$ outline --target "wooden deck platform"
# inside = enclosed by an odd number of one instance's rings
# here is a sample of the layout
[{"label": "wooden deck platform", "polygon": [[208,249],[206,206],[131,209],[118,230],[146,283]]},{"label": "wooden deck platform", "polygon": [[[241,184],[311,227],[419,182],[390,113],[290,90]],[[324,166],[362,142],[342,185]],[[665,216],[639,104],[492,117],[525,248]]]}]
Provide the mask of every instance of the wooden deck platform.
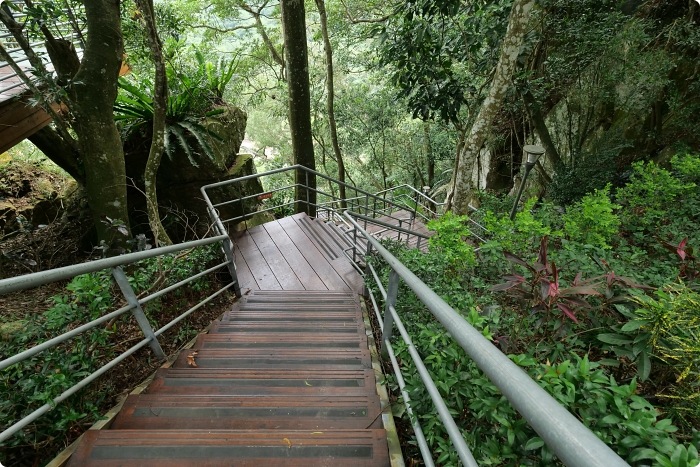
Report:
[{"label": "wooden deck platform", "polygon": [[343,253],[343,249],[350,247],[350,243],[345,240],[339,231],[334,231],[333,227],[318,219],[311,219],[305,213],[266,223],[238,233],[233,239],[236,245],[235,252],[235,259],[241,290],[299,290],[320,291],[329,290],[362,292],[363,279]]}]

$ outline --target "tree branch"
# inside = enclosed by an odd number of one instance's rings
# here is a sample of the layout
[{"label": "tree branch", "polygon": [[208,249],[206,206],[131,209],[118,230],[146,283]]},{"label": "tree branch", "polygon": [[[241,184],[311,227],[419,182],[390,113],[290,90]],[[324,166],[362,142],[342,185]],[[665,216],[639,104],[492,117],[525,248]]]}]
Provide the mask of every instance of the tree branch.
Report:
[{"label": "tree branch", "polygon": [[185,24],[189,27],[195,29],[206,29],[214,31],[220,33],[226,33],[233,32],[239,30],[247,30],[257,28],[257,24],[245,25],[228,28],[219,28],[214,26],[206,25],[199,25]]},{"label": "tree branch", "polygon": [[369,23],[380,23],[385,21],[391,17],[391,15],[386,15],[379,18],[371,19],[357,19],[353,17],[345,1],[346,0],[341,0],[341,2],[345,8],[346,14],[348,18],[352,24]]}]

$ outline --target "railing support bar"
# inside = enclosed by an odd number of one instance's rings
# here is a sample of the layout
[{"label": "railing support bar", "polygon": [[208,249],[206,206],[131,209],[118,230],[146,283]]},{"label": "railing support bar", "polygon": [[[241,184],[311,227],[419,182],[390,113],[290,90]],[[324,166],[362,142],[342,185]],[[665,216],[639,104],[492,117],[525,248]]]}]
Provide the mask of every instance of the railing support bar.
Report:
[{"label": "railing support bar", "polygon": [[208,211],[215,229],[218,230],[220,235],[226,235],[222,242],[222,248],[225,256],[228,262],[227,266],[233,283],[234,294],[239,298],[242,296],[241,293],[239,279],[238,281],[233,249],[234,247],[226,229],[213,208],[210,208]]},{"label": "railing support bar", "polygon": [[462,433],[457,426],[445,403],[421,358],[411,339],[400,320],[393,305],[387,308],[387,314],[395,317],[397,327],[403,339],[408,346],[409,352],[419,374],[438,412],[440,418],[458,454],[463,466],[468,467],[479,467],[465,441]]},{"label": "railing support bar", "polygon": [[383,331],[381,339],[381,353],[384,358],[388,357],[387,347],[392,336],[393,326],[393,317],[390,311],[396,304],[397,295],[398,293],[399,277],[396,271],[392,268],[389,275],[385,308]]},{"label": "railing support bar", "polygon": [[146,338],[150,339],[149,345],[158,359],[165,359],[165,355],[143,310],[128,280],[121,267],[117,266],[111,270],[113,276],[128,304],[133,307],[131,311],[143,333]]},{"label": "railing support bar", "polygon": [[435,467],[431,452],[417,417],[413,413],[410,403],[411,400],[408,393],[405,389],[405,382],[403,377],[397,360],[395,354],[391,345],[387,343],[387,349],[397,381],[403,397],[407,413],[411,422],[419,449],[425,465],[427,467]]}]

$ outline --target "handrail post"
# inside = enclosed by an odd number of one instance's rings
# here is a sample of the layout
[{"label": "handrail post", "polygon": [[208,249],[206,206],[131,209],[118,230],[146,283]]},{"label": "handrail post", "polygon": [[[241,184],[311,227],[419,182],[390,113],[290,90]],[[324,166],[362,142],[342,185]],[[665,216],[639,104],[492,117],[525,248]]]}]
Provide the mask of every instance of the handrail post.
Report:
[{"label": "handrail post", "polygon": [[213,224],[214,229],[219,231],[219,235],[227,235],[226,239],[222,241],[222,248],[228,263],[227,267],[233,283],[234,294],[239,298],[242,296],[240,288],[240,283],[238,279],[233,251],[234,247],[232,242],[223,224],[212,208],[211,207],[208,211]]},{"label": "handrail post", "polygon": [[385,358],[389,357],[387,346],[392,336],[393,326],[394,322],[390,307],[395,307],[397,299],[399,280],[399,274],[392,268],[390,272],[386,298],[383,331],[381,338],[381,355]]},{"label": "handrail post", "polygon": [[117,266],[111,270],[113,276],[128,304],[133,307],[131,311],[146,338],[150,339],[149,344],[155,355],[161,360],[166,357],[143,310],[128,280],[121,267]]},{"label": "handrail post", "polygon": [[240,284],[237,275],[235,260],[233,252],[233,242],[228,238],[222,241],[224,253],[228,262],[227,267],[230,274],[231,278],[234,283],[233,287],[234,293],[237,298],[241,298],[242,294],[241,293]]},{"label": "handrail post", "polygon": [[353,262],[356,263],[357,240],[357,228],[354,228],[353,231]]},{"label": "handrail post", "polygon": [[305,170],[305,182],[306,200],[306,204],[307,208],[306,209],[306,213],[309,214],[311,213],[310,199],[309,180],[309,175],[308,171]]}]

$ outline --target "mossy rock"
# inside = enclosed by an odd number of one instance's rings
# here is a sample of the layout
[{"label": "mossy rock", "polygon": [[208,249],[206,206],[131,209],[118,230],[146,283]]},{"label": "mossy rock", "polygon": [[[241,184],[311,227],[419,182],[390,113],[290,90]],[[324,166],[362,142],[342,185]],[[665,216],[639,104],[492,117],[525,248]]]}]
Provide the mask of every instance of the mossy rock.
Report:
[{"label": "mossy rock", "polygon": [[0,325],[0,340],[5,341],[9,341],[17,334],[22,331],[25,326],[25,321],[12,321],[14,322],[2,323]]}]

